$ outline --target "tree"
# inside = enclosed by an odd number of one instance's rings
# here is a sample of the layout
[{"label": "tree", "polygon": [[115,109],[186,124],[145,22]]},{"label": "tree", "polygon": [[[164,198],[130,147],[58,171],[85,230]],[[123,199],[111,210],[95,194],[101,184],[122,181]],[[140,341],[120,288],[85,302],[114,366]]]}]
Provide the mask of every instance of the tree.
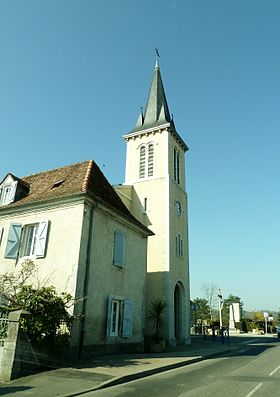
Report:
[{"label": "tree", "polygon": [[38,280],[38,269],[34,262],[27,260],[16,273],[6,273],[0,276],[0,295],[2,295],[2,301],[6,302],[5,306],[0,307],[1,311],[8,311],[23,309],[29,312],[28,317],[22,319],[21,327],[27,334],[32,342],[55,342],[60,334],[60,327],[63,322],[69,330],[71,323],[71,316],[68,311],[69,307],[73,305],[74,300],[70,294],[66,293],[58,294],[53,286],[40,286]]},{"label": "tree", "polygon": [[223,321],[223,325],[228,326],[229,324],[229,309],[231,304],[235,303],[239,303],[240,304],[240,308],[241,318],[242,316],[242,312],[244,304],[241,300],[241,298],[237,296],[231,294],[227,297],[229,298],[224,299],[223,303],[222,316]]},{"label": "tree", "polygon": [[217,303],[217,288],[215,285],[211,284],[204,284],[202,288],[204,292],[204,294],[207,300],[209,308],[210,316],[210,321],[212,322],[214,318],[214,309]]},{"label": "tree", "polygon": [[193,302],[195,306],[195,323],[197,323],[197,320],[201,320],[201,323],[205,322],[203,321],[209,322],[211,319],[210,306],[209,308],[208,300],[204,298],[200,298],[198,297],[194,299]]}]

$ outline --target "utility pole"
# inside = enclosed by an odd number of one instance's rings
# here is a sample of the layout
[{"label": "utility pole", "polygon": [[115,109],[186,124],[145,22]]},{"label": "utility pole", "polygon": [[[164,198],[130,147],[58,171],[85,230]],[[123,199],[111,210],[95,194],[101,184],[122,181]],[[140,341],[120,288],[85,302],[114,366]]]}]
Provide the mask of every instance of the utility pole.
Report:
[{"label": "utility pole", "polygon": [[221,290],[219,287],[218,291],[218,295],[219,301],[218,299],[219,305],[219,315],[220,323],[220,327],[221,329],[223,325],[222,324],[222,310],[223,306],[222,297]]}]

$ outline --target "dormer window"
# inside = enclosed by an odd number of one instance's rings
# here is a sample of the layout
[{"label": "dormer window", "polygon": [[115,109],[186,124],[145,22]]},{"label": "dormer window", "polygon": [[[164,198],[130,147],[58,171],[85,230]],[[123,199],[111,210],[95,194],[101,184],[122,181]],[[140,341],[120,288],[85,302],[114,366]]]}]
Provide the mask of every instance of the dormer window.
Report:
[{"label": "dormer window", "polygon": [[17,184],[17,181],[13,181],[11,182],[4,182],[0,187],[0,205],[5,205],[10,203],[14,201]]},{"label": "dormer window", "polygon": [[65,180],[66,179],[62,179],[57,181],[52,185],[51,190],[57,188],[62,185]]}]

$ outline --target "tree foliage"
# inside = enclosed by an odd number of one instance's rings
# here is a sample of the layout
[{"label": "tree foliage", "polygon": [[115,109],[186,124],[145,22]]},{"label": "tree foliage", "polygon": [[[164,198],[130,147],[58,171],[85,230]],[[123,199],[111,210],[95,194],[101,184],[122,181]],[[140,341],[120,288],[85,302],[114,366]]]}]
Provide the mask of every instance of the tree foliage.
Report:
[{"label": "tree foliage", "polygon": [[29,314],[22,319],[21,327],[26,333],[32,342],[48,342],[54,341],[59,338],[63,332],[61,332],[61,325],[64,324],[64,328],[69,330],[71,325],[71,316],[68,311],[69,307],[73,305],[74,301],[71,295],[67,293],[58,294],[53,286],[40,286],[38,279],[38,270],[34,262],[28,260],[14,273],[6,273],[0,276],[0,292],[2,304],[0,310],[5,311],[19,310],[21,309],[26,310]]},{"label": "tree foliage", "polygon": [[229,311],[230,305],[234,303],[239,303],[240,305],[240,309],[241,315],[242,317],[242,312],[244,305],[244,303],[242,302],[240,297],[230,294],[227,298],[223,300],[223,304],[222,313],[223,324],[227,326],[229,325]]},{"label": "tree foliage", "polygon": [[202,323],[205,322],[209,323],[211,320],[211,313],[209,304],[207,299],[198,297],[193,300],[194,305],[195,323],[199,322],[198,321]]},{"label": "tree foliage", "polygon": [[64,323],[68,329],[70,329],[71,323],[71,317],[67,309],[67,305],[72,299],[71,295],[65,293],[58,295],[54,287],[42,287],[36,290],[29,285],[22,287],[18,293],[16,303],[18,308],[27,310],[30,313],[28,317],[23,318],[22,323],[22,328],[27,334],[31,340],[35,342],[48,341],[53,341],[60,332],[60,326]]}]

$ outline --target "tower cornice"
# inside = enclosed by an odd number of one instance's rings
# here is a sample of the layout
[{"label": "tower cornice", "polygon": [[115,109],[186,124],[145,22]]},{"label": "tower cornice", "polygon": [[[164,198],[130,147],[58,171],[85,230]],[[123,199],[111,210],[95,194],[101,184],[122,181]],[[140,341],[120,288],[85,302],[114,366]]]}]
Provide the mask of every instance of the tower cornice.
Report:
[{"label": "tower cornice", "polygon": [[171,133],[185,152],[189,150],[188,146],[186,144],[177,132],[172,126],[172,123],[166,123],[156,127],[153,127],[141,130],[132,132],[128,134],[123,135],[123,137],[127,142],[131,139],[135,139],[139,137],[147,136],[152,134],[161,133],[164,131],[167,131]]}]

